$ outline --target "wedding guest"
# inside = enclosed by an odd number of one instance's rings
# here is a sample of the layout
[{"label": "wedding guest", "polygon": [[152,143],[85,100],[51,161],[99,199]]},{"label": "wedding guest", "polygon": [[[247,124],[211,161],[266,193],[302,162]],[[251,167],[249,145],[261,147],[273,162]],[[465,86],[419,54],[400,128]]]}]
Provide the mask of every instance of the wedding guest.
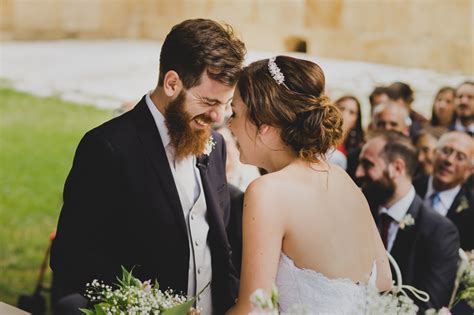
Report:
[{"label": "wedding guest", "polygon": [[[384,86],[379,86],[374,88],[374,89],[369,96],[370,108],[370,116],[372,117],[374,109],[377,105],[383,104],[388,102],[389,101],[388,92],[388,88]],[[373,129],[373,125],[371,120],[367,128],[369,131]]]},{"label": "wedding guest", "polygon": [[437,93],[435,97],[432,109],[432,114],[430,122],[431,126],[441,126],[446,128],[450,128],[453,124],[456,118],[455,115],[455,106],[454,102],[455,94],[455,89],[451,87],[442,87]]},{"label": "wedding guest", "polygon": [[64,199],[51,256],[51,267],[65,297],[84,291],[86,283],[96,278],[110,284],[114,283],[123,265],[141,280],[158,279],[161,288],[168,288],[194,296],[210,282],[210,286],[199,296],[195,306],[201,309],[203,314],[223,314],[234,303],[238,288],[238,277],[233,266],[227,232],[231,205],[226,182],[225,169],[226,149],[221,135],[211,130],[211,124],[222,121],[225,108],[231,101],[236,83],[241,73],[246,47],[233,33],[231,27],[206,19],[191,19],[175,25],[168,34],[161,48],[158,84],[154,90],[146,94],[132,110],[87,132],[78,146],[64,189]]},{"label": "wedding guest", "polygon": [[461,247],[465,250],[470,250],[474,249],[474,194],[467,184],[467,180],[473,174],[474,166],[474,139],[465,133],[457,131],[453,131],[443,135],[438,142],[434,157],[434,166],[432,175],[422,177],[414,181],[414,185],[417,192],[432,208],[440,214],[447,217],[457,226],[460,235]]},{"label": "wedding guest", "polygon": [[376,106],[381,104],[386,103],[389,101],[388,90],[388,88],[384,86],[379,86],[374,88],[374,89],[369,96],[370,108],[370,112],[372,116],[373,112],[373,111]]},{"label": "wedding guest", "polygon": [[374,109],[373,118],[372,120],[374,125],[374,130],[392,130],[404,134],[408,136],[410,128],[412,122],[409,116],[409,111],[404,107],[399,106],[395,102],[391,101],[384,104],[379,105]]},{"label": "wedding guest", "polygon": [[456,91],[455,101],[456,115],[457,117],[454,125],[452,129],[465,132],[474,137],[474,82],[470,81],[466,81],[459,86]]},{"label": "wedding guest", "polygon": [[391,84],[388,88],[388,94],[390,99],[401,106],[406,108],[409,112],[409,116],[411,120],[411,123],[409,133],[411,137],[414,137],[422,127],[428,123],[428,120],[422,115],[412,109],[412,104],[414,100],[414,92],[408,84],[401,82],[396,82]]},{"label": "wedding guest", "polygon": [[381,132],[366,142],[362,150],[357,175],[360,179],[361,187],[370,204],[386,248],[394,258],[400,268],[404,284],[413,286],[428,293],[430,297],[429,301],[425,303],[414,298],[414,302],[419,306],[421,315],[428,307],[437,309],[448,305],[454,285],[457,269],[459,242],[458,231],[452,222],[428,207],[416,193],[412,183],[412,177],[416,168],[416,151],[409,138],[396,132]]},{"label": "wedding guest", "polygon": [[[396,104],[392,100],[387,103],[384,103],[377,105],[373,112],[372,119],[373,130],[391,130],[399,132],[408,136],[411,122],[408,111],[407,109]],[[348,156],[348,163],[347,172],[357,183],[357,178],[355,174],[359,161],[359,157],[361,149],[358,149]]]},{"label": "wedding guest", "polygon": [[335,101],[336,107],[341,111],[343,119],[343,141],[337,149],[342,152],[346,156],[354,150],[361,147],[364,141],[364,132],[362,128],[362,118],[360,102],[355,97],[350,95],[346,95],[341,97]]},{"label": "wedding guest", "polygon": [[440,138],[442,134],[448,131],[446,128],[440,127],[433,127],[427,126],[423,128],[413,140],[415,146],[417,150],[417,155],[419,164],[416,173],[415,178],[420,176],[431,175],[433,171],[434,159],[435,151],[438,139]]}]

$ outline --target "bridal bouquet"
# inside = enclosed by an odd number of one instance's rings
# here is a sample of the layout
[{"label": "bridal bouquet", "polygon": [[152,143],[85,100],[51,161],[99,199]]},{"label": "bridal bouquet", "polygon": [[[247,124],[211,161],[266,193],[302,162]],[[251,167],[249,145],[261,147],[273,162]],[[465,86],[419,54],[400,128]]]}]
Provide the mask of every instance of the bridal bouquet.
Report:
[{"label": "bridal bouquet", "polygon": [[472,308],[474,308],[474,259],[469,262],[464,262],[464,266],[460,268],[458,276],[460,281],[460,285],[463,289],[457,294],[454,304],[461,300],[465,300],[468,305]]},{"label": "bridal bouquet", "polygon": [[89,315],[130,314],[130,315],[151,314],[156,315],[160,314],[165,315],[180,315],[193,314],[200,314],[191,308],[194,303],[196,298],[189,299],[170,290],[163,291],[159,290],[159,285],[157,281],[152,285],[150,280],[143,282],[136,278],[122,266],[122,279],[117,278],[118,282],[115,289],[96,280],[86,285],[86,296],[91,302],[95,303],[93,309],[80,309],[84,314]]}]

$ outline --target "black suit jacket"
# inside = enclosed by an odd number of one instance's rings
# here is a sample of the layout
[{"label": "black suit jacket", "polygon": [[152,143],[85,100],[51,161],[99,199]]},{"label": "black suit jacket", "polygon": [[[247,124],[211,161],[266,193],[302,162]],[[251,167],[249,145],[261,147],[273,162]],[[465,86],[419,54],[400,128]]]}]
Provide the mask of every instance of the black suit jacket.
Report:
[{"label": "black suit jacket", "polygon": [[[474,249],[474,193],[473,193],[469,183],[462,186],[460,191],[456,196],[446,216],[455,224],[458,229],[460,236],[461,248],[464,250],[470,250]],[[424,198],[427,192],[429,176],[424,176],[416,179],[412,182],[418,194]]]},{"label": "black suit jacket", "polygon": [[[420,312],[424,314],[424,310],[431,308],[437,309],[448,305],[454,285],[457,268],[459,244],[459,238],[457,230],[453,223],[426,206],[418,195],[414,200],[408,210],[407,214],[411,214],[415,221],[414,225],[407,226],[403,229],[399,228],[392,248],[390,252],[399,265],[404,283],[415,287],[426,292],[430,295],[430,299],[426,304],[414,298],[415,303],[419,306]],[[395,280],[395,273],[392,269],[392,274]]]},{"label": "black suit jacket", "polygon": [[231,245],[232,249],[232,253],[233,263],[239,275],[241,271],[242,249],[243,238],[242,231],[243,211],[244,197],[244,193],[237,187],[230,184],[228,185],[231,204],[231,214],[229,223],[228,228],[228,233],[229,241]]},{"label": "black suit jacket", "polygon": [[[96,278],[115,284],[121,265],[129,269],[135,266],[134,275],[143,280],[158,278],[161,288],[170,288],[186,293],[188,280],[189,248],[185,221],[178,193],[156,124],[143,98],[134,109],[88,132],[78,146],[71,171],[66,181],[64,191],[64,201],[51,254],[51,264],[56,282],[60,285],[63,295],[75,292],[83,292],[86,282]],[[212,257],[212,285],[214,312],[222,315],[234,302],[238,289],[237,275],[232,264],[230,247],[226,233],[230,212],[230,203],[225,174],[225,146],[221,135],[213,133],[216,144],[210,155],[199,159],[199,167],[207,205],[207,217],[209,224],[208,242]]]}]

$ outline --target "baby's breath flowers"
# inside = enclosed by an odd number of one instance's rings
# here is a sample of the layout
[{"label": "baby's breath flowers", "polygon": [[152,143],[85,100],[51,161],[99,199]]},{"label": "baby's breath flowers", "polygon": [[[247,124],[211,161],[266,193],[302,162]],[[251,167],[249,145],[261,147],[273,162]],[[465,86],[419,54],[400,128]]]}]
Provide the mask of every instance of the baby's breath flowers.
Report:
[{"label": "baby's breath flowers", "polygon": [[131,275],[133,274],[122,267],[122,278],[118,280],[118,284],[116,290],[110,286],[96,280],[86,284],[86,290],[85,297],[89,299],[94,305],[94,309],[80,309],[85,315],[100,315],[104,314],[111,315],[121,314],[134,315],[150,314],[155,315],[161,314],[166,315],[186,315],[190,311],[196,298],[189,299],[182,295],[176,293],[170,289],[163,291],[159,290],[159,285],[157,281],[152,285],[150,280],[143,282]]}]

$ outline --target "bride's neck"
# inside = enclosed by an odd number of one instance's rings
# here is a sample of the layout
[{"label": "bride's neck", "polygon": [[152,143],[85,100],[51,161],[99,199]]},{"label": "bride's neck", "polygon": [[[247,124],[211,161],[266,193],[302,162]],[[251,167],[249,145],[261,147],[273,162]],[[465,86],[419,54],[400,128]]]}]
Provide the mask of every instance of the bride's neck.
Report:
[{"label": "bride's neck", "polygon": [[298,158],[294,153],[287,150],[283,150],[285,151],[279,151],[269,155],[268,159],[266,161],[265,170],[271,173],[271,172],[275,172],[280,170],[298,160]]}]

